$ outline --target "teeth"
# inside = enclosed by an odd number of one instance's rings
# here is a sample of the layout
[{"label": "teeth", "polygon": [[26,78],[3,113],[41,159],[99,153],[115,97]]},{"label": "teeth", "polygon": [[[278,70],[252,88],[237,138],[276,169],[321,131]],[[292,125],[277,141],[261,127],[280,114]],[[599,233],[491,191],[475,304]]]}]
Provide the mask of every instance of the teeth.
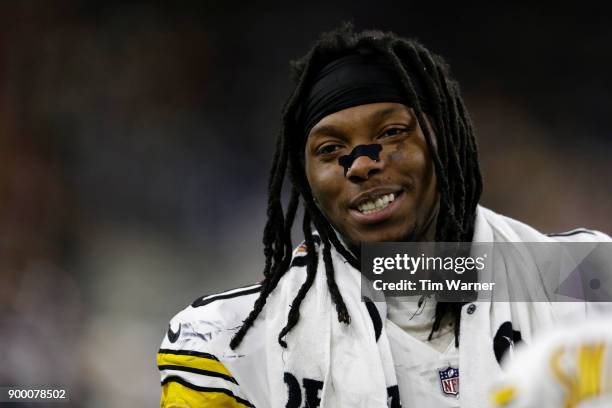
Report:
[{"label": "teeth", "polygon": [[395,197],[394,192],[386,195],[379,197],[375,200],[372,200],[365,202],[358,206],[358,209],[361,213],[366,214],[379,211],[383,209],[387,206],[394,201]]}]

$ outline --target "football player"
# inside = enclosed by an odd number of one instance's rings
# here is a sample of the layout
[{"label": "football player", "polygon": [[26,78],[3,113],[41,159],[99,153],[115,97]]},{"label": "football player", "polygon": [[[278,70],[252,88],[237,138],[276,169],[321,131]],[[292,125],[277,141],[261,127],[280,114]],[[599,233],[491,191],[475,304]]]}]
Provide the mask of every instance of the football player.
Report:
[{"label": "football player", "polygon": [[[361,243],[406,241],[473,242],[553,242],[557,240],[610,241],[608,235],[580,228],[560,238],[547,236],[522,223],[479,206],[482,182],[473,127],[458,87],[443,59],[416,41],[379,31],[354,32],[348,25],[322,36],[305,56],[292,64],[296,86],[285,106],[269,179],[268,218],[263,234],[265,261],[261,283],[199,298],[172,319],[157,358],[162,377],[162,407],[412,407],[485,407],[489,403],[488,380],[501,372],[499,361],[516,344],[531,341],[532,335],[557,323],[559,315],[554,304],[516,304],[485,302],[436,302],[434,298],[390,299],[385,303],[362,298],[359,282],[359,247]],[[305,209],[300,223],[306,240],[294,250],[290,237],[299,204]],[[525,270],[509,261],[501,262],[495,273],[520,279]],[[283,188],[289,178],[289,202],[283,205]]]}]

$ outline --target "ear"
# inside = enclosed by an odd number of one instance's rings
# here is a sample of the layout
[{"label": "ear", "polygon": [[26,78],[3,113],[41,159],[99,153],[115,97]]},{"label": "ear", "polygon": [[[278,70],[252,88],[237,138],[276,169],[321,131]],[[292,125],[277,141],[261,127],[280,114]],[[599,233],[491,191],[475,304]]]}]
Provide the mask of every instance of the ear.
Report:
[{"label": "ear", "polygon": [[[431,136],[434,149],[437,151],[438,146],[437,142],[438,134],[437,128],[435,124],[434,118],[430,117],[428,114],[423,112],[423,116],[425,120],[425,121],[424,125],[419,122],[420,126],[425,126],[429,132]],[[423,129],[420,130],[424,133]]]}]

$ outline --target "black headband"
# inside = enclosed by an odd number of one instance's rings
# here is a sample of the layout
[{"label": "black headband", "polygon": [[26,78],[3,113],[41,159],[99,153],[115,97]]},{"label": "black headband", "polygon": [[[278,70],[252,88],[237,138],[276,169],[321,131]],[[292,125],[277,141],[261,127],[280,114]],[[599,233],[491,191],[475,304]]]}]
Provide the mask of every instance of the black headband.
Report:
[{"label": "black headband", "polygon": [[[380,55],[372,55],[352,54],[332,61],[319,71],[312,81],[308,92],[303,99],[298,114],[298,120],[304,130],[304,135],[307,136],[312,128],[324,117],[344,109],[365,104],[381,102],[395,102],[410,105],[405,94],[404,88],[398,77],[398,73],[394,69],[392,65]],[[418,81],[412,80],[413,84],[423,110],[424,100]]]}]

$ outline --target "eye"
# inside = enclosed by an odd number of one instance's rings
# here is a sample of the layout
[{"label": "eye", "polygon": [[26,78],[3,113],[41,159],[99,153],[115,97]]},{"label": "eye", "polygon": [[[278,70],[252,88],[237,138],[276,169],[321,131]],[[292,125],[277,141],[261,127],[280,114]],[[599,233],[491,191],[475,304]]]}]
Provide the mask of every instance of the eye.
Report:
[{"label": "eye", "polygon": [[331,154],[338,150],[338,149],[342,148],[342,146],[337,144],[333,144],[329,143],[331,144],[326,144],[318,148],[316,152],[316,155],[322,155]]},{"label": "eye", "polygon": [[399,127],[392,127],[387,129],[382,133],[380,137],[390,137],[398,135],[404,133],[405,133],[409,130],[407,128]]}]

